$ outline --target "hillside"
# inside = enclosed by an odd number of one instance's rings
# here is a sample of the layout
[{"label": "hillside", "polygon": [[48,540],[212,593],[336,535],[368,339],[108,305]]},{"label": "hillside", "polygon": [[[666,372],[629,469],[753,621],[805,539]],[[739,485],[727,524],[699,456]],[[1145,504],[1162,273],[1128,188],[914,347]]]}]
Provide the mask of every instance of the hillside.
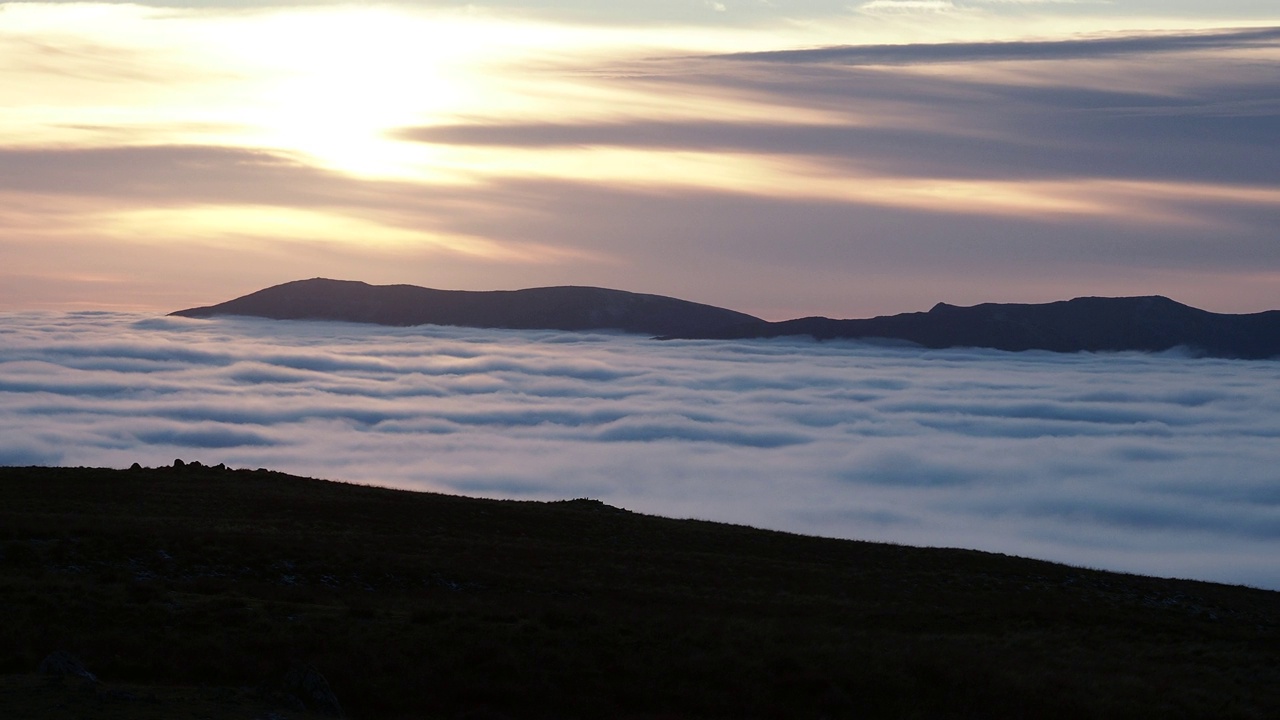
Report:
[{"label": "hillside", "polygon": [[489,292],[439,290],[406,285],[375,286],[360,282],[316,278],[281,284],[217,305],[176,311],[173,315],[198,318],[225,315],[237,315],[281,319],[334,320],[400,326],[431,324],[488,328],[564,330],[568,331],[613,330],[654,335],[704,335],[726,327],[761,320],[747,314],[663,296],[587,287],[555,287]]},{"label": "hillside", "polygon": [[[324,711],[288,683],[290,668],[312,668],[322,674],[349,718],[992,718],[1275,717],[1280,711],[1280,593],[1217,584],[1122,575],[974,551],[916,548],[815,538],[712,523],[644,516],[584,499],[548,503],[486,500],[367,487],[188,463],[182,467],[143,469],[0,468],[0,717],[163,718],[303,718]],[[43,658],[57,650],[75,655],[98,680],[34,675]]]},{"label": "hillside", "polygon": [[928,348],[977,347],[1011,351],[1044,350],[1057,352],[1104,351],[1165,351],[1180,346],[1204,356],[1255,359],[1280,357],[1280,311],[1238,315],[1210,313],[1160,296],[1115,298],[1088,297],[1043,304],[1011,304],[987,303],[965,308],[941,303],[925,313],[909,313],[858,320],[835,320],[820,317],[742,325],[711,334],[719,338],[745,338],[807,335],[820,339],[890,339],[911,342]]},{"label": "hillside", "polygon": [[1181,347],[1202,356],[1263,360],[1280,356],[1280,311],[1235,315],[1206,312],[1160,296],[1107,298],[1087,297],[1042,304],[986,303],[964,308],[940,302],[929,311],[859,319],[807,318],[770,322],[739,312],[667,297],[591,287],[557,287],[507,291],[446,291],[406,285],[375,286],[360,282],[316,279],[281,284],[217,305],[175,311],[172,315],[199,318],[238,315],[287,320],[305,319],[362,322],[399,326],[430,324],[470,327],[580,331],[611,330],[652,335],[665,339],[741,339],[804,335],[819,339],[892,340],[930,348],[973,347],[1011,351],[1044,350],[1057,352],[1160,351]]}]

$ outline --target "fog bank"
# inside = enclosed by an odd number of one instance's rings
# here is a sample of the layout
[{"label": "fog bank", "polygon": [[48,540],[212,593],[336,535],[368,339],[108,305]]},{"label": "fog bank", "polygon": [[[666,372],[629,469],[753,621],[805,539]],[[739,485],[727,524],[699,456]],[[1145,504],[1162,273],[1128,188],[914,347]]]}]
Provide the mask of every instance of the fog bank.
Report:
[{"label": "fog bank", "polygon": [[493,497],[551,499],[587,496],[636,511],[725,521],[819,535],[926,545],[969,547],[1111,569],[1280,588],[1280,445],[1280,363],[1193,359],[1177,355],[1008,353],[973,350],[930,351],[802,340],[661,342],[633,336],[223,319],[202,321],[122,313],[13,313],[0,315],[0,465],[166,466],[176,458],[365,483]]}]

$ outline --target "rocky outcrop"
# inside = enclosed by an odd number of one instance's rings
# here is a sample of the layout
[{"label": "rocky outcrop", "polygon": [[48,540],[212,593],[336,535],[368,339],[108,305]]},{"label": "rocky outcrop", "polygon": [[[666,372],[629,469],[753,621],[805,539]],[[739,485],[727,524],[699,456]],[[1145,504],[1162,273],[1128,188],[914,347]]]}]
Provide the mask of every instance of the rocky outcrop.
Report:
[{"label": "rocky outcrop", "polygon": [[340,703],[332,691],[327,681],[317,669],[309,665],[295,664],[285,675],[282,685],[282,691],[299,700],[306,710],[322,715],[340,718],[344,716]]},{"label": "rocky outcrop", "polygon": [[44,675],[79,678],[91,682],[97,682],[97,677],[92,673],[75,657],[68,652],[59,650],[48,655],[39,665],[38,672]]}]

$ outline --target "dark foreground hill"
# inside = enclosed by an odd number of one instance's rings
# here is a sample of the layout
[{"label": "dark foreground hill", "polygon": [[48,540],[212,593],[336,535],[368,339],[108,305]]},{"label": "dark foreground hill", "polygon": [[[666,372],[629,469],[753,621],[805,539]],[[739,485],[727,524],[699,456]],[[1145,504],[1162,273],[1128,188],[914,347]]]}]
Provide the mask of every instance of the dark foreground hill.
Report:
[{"label": "dark foreground hill", "polygon": [[201,318],[222,315],[236,315],[283,319],[337,320],[399,326],[430,324],[488,328],[564,330],[568,331],[613,330],[654,335],[700,335],[715,332],[728,326],[762,321],[747,314],[663,296],[589,287],[555,287],[489,292],[440,290],[407,285],[375,286],[360,282],[316,278],[281,284],[217,305],[177,311],[173,315]]},{"label": "dark foreground hill", "polygon": [[1059,352],[1104,351],[1161,351],[1182,347],[1203,356],[1251,359],[1280,357],[1280,311],[1238,315],[1211,313],[1161,297],[1083,298],[1043,304],[982,304],[966,308],[940,303],[929,311],[861,319],[804,318],[771,323],[742,313],[667,297],[588,287],[561,287],[485,292],[436,290],[407,285],[373,286],[361,282],[314,279],[277,285],[221,304],[178,311],[172,315],[201,318],[222,315],[241,315],[280,319],[317,319],[363,322],[401,326],[427,324],[510,329],[615,330],[684,339],[739,339],[805,335],[820,339],[898,340],[930,348],[975,347],[1013,351],[1044,350]]},{"label": "dark foreground hill", "polygon": [[855,320],[835,320],[817,317],[742,325],[710,334],[721,339],[807,335],[820,339],[888,339],[911,342],[929,348],[968,346],[1012,351],[1045,350],[1058,352],[1103,351],[1165,351],[1179,346],[1205,356],[1258,359],[1280,356],[1280,311],[1238,315],[1213,313],[1187,306],[1162,296],[1115,298],[1089,297],[1043,304],[982,304],[966,308],[940,303],[929,311]]},{"label": "dark foreground hill", "polygon": [[[302,718],[340,709],[351,718],[1271,718],[1280,716],[1280,593],[1213,584],[1114,574],[973,551],[925,549],[807,537],[711,523],[642,516],[587,500],[545,503],[482,500],[339,484],[259,471],[188,466],[130,470],[2,468],[0,481],[0,718]],[[76,658],[96,679],[34,673],[55,650]],[[335,702],[317,699],[326,679]]]}]

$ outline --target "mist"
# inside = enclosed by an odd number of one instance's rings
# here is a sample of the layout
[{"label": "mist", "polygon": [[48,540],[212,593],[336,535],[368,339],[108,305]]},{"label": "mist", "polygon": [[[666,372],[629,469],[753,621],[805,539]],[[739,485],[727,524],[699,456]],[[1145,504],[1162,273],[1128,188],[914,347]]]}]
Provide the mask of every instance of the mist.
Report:
[{"label": "mist", "polygon": [[144,314],[27,312],[0,314],[0,465],[159,466],[181,459],[402,488],[512,499],[596,498],[637,512],[715,520],[809,534],[930,546],[966,547],[1136,573],[1193,578],[1280,589],[1280,450],[1280,363],[1201,359],[1186,355],[1009,353],[981,350],[935,350],[801,339],[661,342],[638,336],[234,319],[190,320]]}]

